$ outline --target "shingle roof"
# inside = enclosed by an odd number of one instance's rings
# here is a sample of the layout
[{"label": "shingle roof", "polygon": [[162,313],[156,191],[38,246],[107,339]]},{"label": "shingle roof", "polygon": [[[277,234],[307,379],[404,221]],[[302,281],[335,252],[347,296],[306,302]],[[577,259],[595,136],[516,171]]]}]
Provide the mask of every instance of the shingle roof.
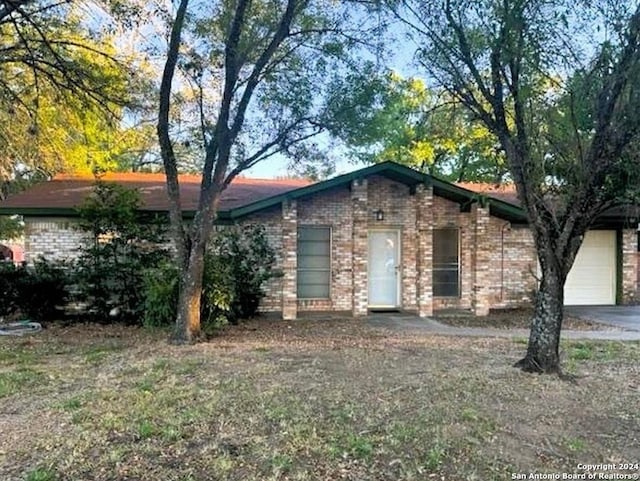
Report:
[{"label": "shingle roof", "polygon": [[515,184],[497,184],[489,183],[467,182],[457,182],[456,185],[474,192],[484,194],[497,199],[519,206],[520,202],[516,190]]},{"label": "shingle roof", "polygon": [[[351,181],[373,175],[382,175],[414,188],[419,182],[433,185],[434,193],[461,204],[461,209],[468,209],[471,203],[478,201],[477,193],[393,162],[388,161],[370,166],[317,183],[296,179],[266,179],[238,178],[224,191],[219,208],[220,219],[232,220],[277,205],[287,198],[296,199],[305,197],[334,188],[349,185]],[[35,185],[22,193],[17,194],[0,203],[0,214],[12,214],[54,216],[76,216],[76,209],[90,193],[95,182],[93,176],[66,175],[62,174],[50,181]],[[141,194],[144,210],[155,211],[167,211],[168,205],[164,174],[134,173],[110,173],[101,177],[102,181],[118,183],[125,186],[138,189]],[[180,179],[183,213],[188,217],[195,212],[199,195],[200,177],[193,175],[181,175]],[[525,222],[526,218],[520,208],[498,198],[491,197],[487,202],[492,214],[516,222]]]},{"label": "shingle roof", "polygon": [[[0,204],[1,210],[48,209],[76,209],[91,192],[96,180],[91,176],[60,174],[50,181],[37,184],[22,192],[9,197]],[[300,179],[260,179],[237,177],[223,193],[220,204],[220,210],[228,210],[306,186],[311,181]],[[144,173],[108,173],[101,177],[103,181],[116,183],[139,190],[143,204],[142,209],[152,211],[168,211],[168,199],[164,174]],[[179,180],[181,191],[181,199],[183,210],[187,212],[196,210],[199,194],[201,177],[196,175],[180,175]]]}]

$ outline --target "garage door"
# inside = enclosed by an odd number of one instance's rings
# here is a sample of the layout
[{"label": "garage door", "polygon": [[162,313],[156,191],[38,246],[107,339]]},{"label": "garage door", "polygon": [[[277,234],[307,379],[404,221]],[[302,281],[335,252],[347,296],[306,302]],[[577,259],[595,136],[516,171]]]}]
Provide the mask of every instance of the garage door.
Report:
[{"label": "garage door", "polygon": [[589,231],[585,236],[583,243],[578,252],[576,259],[565,284],[565,305],[615,305],[616,295],[615,289],[616,283],[616,231]]}]

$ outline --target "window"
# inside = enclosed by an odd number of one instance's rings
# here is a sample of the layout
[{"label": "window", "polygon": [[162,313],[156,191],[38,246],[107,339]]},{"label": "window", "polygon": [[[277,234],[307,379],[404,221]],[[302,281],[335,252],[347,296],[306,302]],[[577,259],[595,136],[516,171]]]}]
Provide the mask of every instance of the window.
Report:
[{"label": "window", "polygon": [[303,299],[328,299],[330,295],[330,243],[331,231],[329,227],[299,227],[297,238],[297,297]]},{"label": "window", "polygon": [[455,297],[459,296],[459,229],[451,228],[446,229],[434,229],[433,234],[433,295],[441,297]]}]

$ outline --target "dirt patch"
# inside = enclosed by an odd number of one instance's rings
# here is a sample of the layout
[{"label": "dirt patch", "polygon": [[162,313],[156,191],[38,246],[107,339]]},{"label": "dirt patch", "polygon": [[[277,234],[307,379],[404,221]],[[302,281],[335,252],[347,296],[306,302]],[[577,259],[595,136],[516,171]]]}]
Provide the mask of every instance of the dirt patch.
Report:
[{"label": "dirt patch", "polygon": [[524,345],[513,340],[442,337],[419,333],[401,334],[368,327],[362,320],[252,322],[225,330],[204,344],[181,347],[166,344],[167,332],[87,325],[64,328],[52,327],[32,338],[19,340],[0,339],[0,384],[19,375],[34,382],[10,384],[11,389],[0,393],[0,479],[93,480],[325,480],[505,480],[520,472],[573,472],[578,462],[609,462],[640,459],[638,398],[640,373],[640,343],[565,343],[562,350],[566,369],[579,376],[575,385],[551,376],[527,375],[510,366],[523,355]]},{"label": "dirt patch", "polygon": [[[434,318],[441,323],[457,327],[478,327],[502,329],[529,329],[533,310],[521,308],[522,309],[499,309],[491,310],[488,316],[484,317],[478,317],[466,312],[456,311],[444,312],[436,312]],[[567,330],[590,331],[609,330],[616,331],[621,329],[588,320],[572,316],[565,315],[563,322],[563,329]]]}]

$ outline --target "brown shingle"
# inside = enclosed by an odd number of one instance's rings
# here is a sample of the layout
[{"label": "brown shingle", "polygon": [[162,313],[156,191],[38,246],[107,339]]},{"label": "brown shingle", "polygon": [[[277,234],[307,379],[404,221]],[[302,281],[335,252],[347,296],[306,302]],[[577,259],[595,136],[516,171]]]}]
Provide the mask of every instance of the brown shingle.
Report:
[{"label": "brown shingle", "polygon": [[[94,177],[65,174],[60,174],[50,181],[37,184],[26,190],[10,197],[0,204],[1,208],[24,208],[61,209],[78,207],[91,192],[95,181]],[[308,185],[310,181],[299,179],[258,179],[237,177],[223,193],[219,208],[223,211],[238,207]],[[144,210],[163,211],[168,210],[168,200],[164,174],[142,173],[107,173],[100,178],[106,182],[113,182],[131,188],[137,188],[141,195]],[[196,211],[199,193],[201,177],[196,175],[180,175],[180,182],[182,207],[184,211]]]},{"label": "brown shingle", "polygon": [[500,184],[471,182],[458,182],[456,185],[471,191],[487,195],[487,196],[513,204],[520,207],[520,202],[514,184]]}]

